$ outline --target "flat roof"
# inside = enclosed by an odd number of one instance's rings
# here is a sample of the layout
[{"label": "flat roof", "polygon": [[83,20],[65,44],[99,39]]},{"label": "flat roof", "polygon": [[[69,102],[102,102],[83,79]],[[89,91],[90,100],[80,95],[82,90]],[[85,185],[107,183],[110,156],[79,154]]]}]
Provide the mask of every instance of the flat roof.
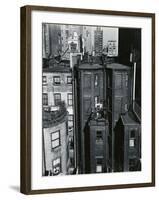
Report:
[{"label": "flat roof", "polygon": [[82,64],[81,64],[77,67],[80,69],[90,69],[88,70],[93,69],[102,69],[105,67],[102,65],[93,63],[93,64],[88,63],[84,63]]},{"label": "flat roof", "polygon": [[43,72],[49,73],[50,72],[54,72],[67,73],[65,72],[69,73],[73,70],[69,67],[65,66],[57,66],[55,67],[43,68]]},{"label": "flat roof", "polygon": [[130,66],[122,65],[124,64],[114,63],[110,63],[112,64],[108,64],[107,63],[106,68],[111,69],[120,70],[124,69],[128,70],[132,68]]}]

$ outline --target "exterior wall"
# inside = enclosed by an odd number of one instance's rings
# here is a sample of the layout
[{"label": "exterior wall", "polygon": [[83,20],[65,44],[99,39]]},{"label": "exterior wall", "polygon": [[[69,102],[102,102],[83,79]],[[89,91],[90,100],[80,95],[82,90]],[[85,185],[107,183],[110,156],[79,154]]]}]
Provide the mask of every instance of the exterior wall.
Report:
[{"label": "exterior wall", "polygon": [[[46,76],[46,83],[43,83],[43,93],[47,93],[48,95],[48,106],[55,107],[54,96],[55,93],[60,93],[61,95],[61,101],[65,101],[66,107],[69,113],[69,114],[73,114],[73,106],[69,106],[68,103],[67,95],[70,94],[72,94],[72,84],[67,84],[67,76],[72,77],[72,75],[71,73],[67,73],[49,72],[43,72],[43,76]],[[59,76],[61,80],[61,84],[59,85],[55,85],[53,82],[53,77],[56,77],[54,76]]]},{"label": "exterior wall", "polygon": [[[57,158],[61,158],[61,173],[59,174],[68,174],[69,156],[67,152],[68,141],[67,128],[67,121],[65,118],[65,120],[57,125],[47,128],[43,128],[44,149],[45,166],[46,168],[45,170],[53,172],[53,160]],[[60,131],[60,146],[53,149],[51,147],[51,133],[56,132],[56,131]]]},{"label": "exterior wall", "polygon": [[[90,154],[90,173],[96,173],[100,171],[97,171],[97,167],[98,163],[97,164],[97,159],[101,159],[101,172],[107,172],[109,167],[108,164],[109,160],[108,147],[108,136],[109,132],[108,127],[108,122],[104,119],[100,119],[102,120],[91,120],[89,124],[90,130],[90,139],[89,137],[90,143],[90,150],[89,148]],[[97,142],[97,132],[100,131],[102,135],[102,140]]]},{"label": "exterior wall", "polygon": [[[125,129],[124,134],[125,132],[124,149],[124,171],[139,171],[141,170],[140,165],[141,164],[140,161],[140,136],[141,130],[140,125],[125,125]],[[129,142],[130,144],[130,135],[132,130],[135,130],[135,145],[134,147],[130,147]],[[134,161],[131,164],[130,160]]]},{"label": "exterior wall", "polygon": [[[114,145],[115,151],[115,171],[140,171],[141,169],[141,160],[140,162],[141,156],[141,126],[139,122],[132,118],[128,118],[125,120],[124,121],[125,116],[121,116],[121,117],[117,123],[116,127],[115,128],[115,147]],[[133,137],[131,134],[133,130]]]},{"label": "exterior wall", "polygon": [[106,78],[107,84],[106,82],[107,88],[107,99],[108,119],[110,124],[109,129],[110,136],[109,139],[110,150],[110,154],[112,154],[111,162],[112,164],[112,171],[114,167],[114,130],[116,123],[119,119],[119,118],[122,113],[126,113],[130,108],[131,103],[131,73],[130,68],[126,66],[118,65],[115,68],[112,63],[106,70]]},{"label": "exterior wall", "polygon": [[[72,94],[72,84],[68,84],[67,81],[67,77],[71,77],[72,79],[72,74],[71,72],[67,72],[63,71],[65,72],[43,72],[43,78],[45,75],[46,79],[46,81],[47,82],[43,83],[43,93],[49,94],[48,95],[48,105],[46,106],[42,106],[45,108],[51,107],[51,110],[55,110],[59,107],[55,105],[54,96],[57,92],[58,93],[61,95],[61,101],[65,101],[65,105],[69,115],[68,118],[68,126],[67,130],[68,138],[68,149],[71,163],[70,164],[70,172],[68,173],[72,173],[74,169],[74,165],[75,163],[74,158],[75,160],[74,144],[73,146],[74,140],[74,117],[73,104],[72,104],[72,106],[68,105],[68,94]],[[62,82],[58,85],[55,85],[53,79],[53,77],[59,76],[61,81]],[[69,120],[69,119],[72,115],[72,121]],[[73,100],[73,98],[73,95],[72,97]],[[73,103],[73,101],[72,99],[72,102]]]},{"label": "exterior wall", "polygon": [[[78,164],[79,168],[81,171],[81,173],[85,173],[85,162],[86,158],[85,149],[85,137],[84,130],[92,111],[94,111],[97,105],[96,106],[95,97],[99,96],[98,97],[98,102],[99,104],[103,104],[104,96],[104,86],[103,88],[104,82],[104,78],[103,67],[99,65],[100,66],[95,69],[93,69],[93,65],[89,68],[90,64],[85,64],[86,69],[81,67],[82,65],[77,68],[77,73],[75,76],[76,82],[76,86],[77,95],[75,92],[76,104],[76,111],[77,115],[76,124],[78,134],[77,138],[78,152],[77,151],[78,157]],[[97,81],[98,83],[99,84],[95,85],[95,78],[96,74],[98,76]]]}]

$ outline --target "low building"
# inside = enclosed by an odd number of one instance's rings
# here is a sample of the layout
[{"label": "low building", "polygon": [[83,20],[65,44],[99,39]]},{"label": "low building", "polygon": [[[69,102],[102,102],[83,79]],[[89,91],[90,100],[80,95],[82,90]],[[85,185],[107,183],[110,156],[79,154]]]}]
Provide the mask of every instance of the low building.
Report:
[{"label": "low building", "polygon": [[57,65],[48,68],[44,68],[43,71],[43,106],[44,110],[55,111],[56,111],[58,107],[58,103],[62,101],[65,102],[65,105],[68,112],[68,127],[67,131],[68,131],[69,151],[70,151],[71,171],[74,171],[74,163],[75,155],[72,143],[74,143],[74,119],[73,104],[73,100],[72,89],[73,91],[72,84],[72,71],[70,67],[66,66],[63,64],[55,64]]},{"label": "low building", "polygon": [[115,161],[115,171],[119,172],[122,171],[140,171],[141,169],[141,160],[140,162],[141,156],[141,126],[140,122],[137,118],[133,112],[128,112],[124,115],[121,115],[121,116],[117,123],[114,131],[115,133],[114,151]]},{"label": "low building", "polygon": [[89,121],[88,122],[88,127],[85,131],[85,143],[87,144],[86,147],[86,158],[87,156],[86,163],[86,172],[89,173],[105,173],[110,171],[109,166],[108,138],[109,132],[109,124],[107,119],[106,118],[102,109],[98,109],[93,113]]},{"label": "low building", "polygon": [[69,158],[69,149],[68,151],[69,146],[68,131],[67,132],[68,126],[68,113],[65,107],[65,106],[64,102],[62,102],[58,104],[59,108],[55,111],[47,111],[43,110],[43,176],[51,176],[64,174],[68,174],[69,172],[70,161]]}]

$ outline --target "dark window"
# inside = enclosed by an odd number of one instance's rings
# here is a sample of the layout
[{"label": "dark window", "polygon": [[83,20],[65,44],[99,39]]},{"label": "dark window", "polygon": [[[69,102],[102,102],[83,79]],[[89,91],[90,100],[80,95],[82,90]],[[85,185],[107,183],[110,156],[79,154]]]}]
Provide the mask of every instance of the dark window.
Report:
[{"label": "dark window", "polygon": [[42,95],[42,99],[43,105],[48,105],[48,94],[47,93],[43,93]]},{"label": "dark window", "polygon": [[58,131],[51,133],[51,145],[52,149],[56,148],[56,147],[60,146],[60,132],[58,129]]},{"label": "dark window", "polygon": [[60,93],[56,93],[55,95],[54,93],[54,103],[56,107],[59,103],[60,101],[61,103],[61,94]]},{"label": "dark window", "polygon": [[61,171],[61,158],[59,157],[57,158],[52,161],[53,167],[53,175],[58,175]]},{"label": "dark window", "polygon": [[130,138],[135,138],[135,130],[131,130],[130,134]]},{"label": "dark window", "polygon": [[61,76],[54,76],[53,79],[53,83],[56,85],[60,85],[61,82],[60,77]]},{"label": "dark window", "polygon": [[67,96],[68,105],[70,106],[74,105],[73,104],[72,94],[70,93],[68,93]]},{"label": "dark window", "polygon": [[71,76],[67,76],[67,84],[72,84],[72,77]]},{"label": "dark window", "polygon": [[107,82],[108,88],[111,88],[112,86],[112,80],[111,73],[109,73],[107,77]]},{"label": "dark window", "polygon": [[96,142],[98,143],[103,141],[103,138],[102,131],[97,131],[96,134]]}]

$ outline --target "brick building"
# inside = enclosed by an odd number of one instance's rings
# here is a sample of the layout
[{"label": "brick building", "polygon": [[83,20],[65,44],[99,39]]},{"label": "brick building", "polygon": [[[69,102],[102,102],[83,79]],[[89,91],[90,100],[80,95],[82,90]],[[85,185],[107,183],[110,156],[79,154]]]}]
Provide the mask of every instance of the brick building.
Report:
[{"label": "brick building", "polygon": [[58,103],[62,101],[65,102],[65,105],[68,112],[68,126],[67,131],[69,143],[70,158],[72,169],[73,172],[74,168],[74,161],[75,157],[74,148],[74,118],[73,105],[72,84],[72,72],[70,68],[70,67],[60,64],[59,65],[48,68],[44,68],[43,71],[43,109],[47,111],[47,110],[52,111],[56,111],[58,107]]},{"label": "brick building", "polygon": [[[106,120],[103,118],[105,117],[104,110],[104,101],[106,93],[105,83],[104,67],[102,65],[96,64],[83,63],[75,68],[74,76],[75,82],[74,81],[75,87],[75,118],[76,130],[75,128],[76,133],[77,165],[80,173],[86,173],[95,172],[96,170],[95,162],[96,156],[94,152],[96,147],[91,145],[95,142],[96,135],[100,132],[103,136],[102,137],[106,143],[104,144],[107,146],[107,138],[108,133]],[[97,118],[92,118],[94,113],[98,114],[97,109],[103,112],[103,117],[96,119]],[[106,158],[107,152],[101,155],[105,160],[109,158]],[[97,130],[93,132],[92,130],[93,126]],[[105,146],[102,147],[102,143],[100,143],[101,148],[104,148]],[[94,166],[87,161],[94,163]],[[103,125],[105,128],[101,129]],[[98,149],[99,145],[98,143],[97,147]]]},{"label": "brick building", "polygon": [[64,102],[59,102],[59,105],[58,103],[59,108],[55,111],[43,111],[43,136],[42,134],[43,142],[43,176],[51,176],[63,174],[69,174],[70,163],[69,154],[69,145],[67,128],[68,126],[68,113],[65,107],[65,106]]}]

